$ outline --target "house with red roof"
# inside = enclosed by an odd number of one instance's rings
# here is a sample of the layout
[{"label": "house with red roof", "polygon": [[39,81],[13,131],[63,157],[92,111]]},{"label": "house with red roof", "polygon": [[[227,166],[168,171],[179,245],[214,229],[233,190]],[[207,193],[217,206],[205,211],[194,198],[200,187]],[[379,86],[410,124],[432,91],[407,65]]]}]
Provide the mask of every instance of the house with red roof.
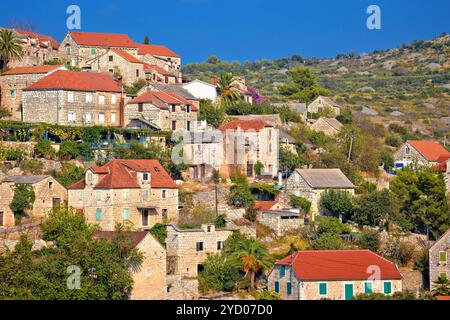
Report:
[{"label": "house with red roof", "polygon": [[0,74],[1,103],[1,107],[6,109],[11,112],[13,119],[18,120],[22,120],[22,108],[23,104],[22,97],[22,90],[32,84],[44,77],[58,70],[67,70],[63,65],[42,65],[40,66],[14,67]]},{"label": "house with red roof", "polygon": [[[235,120],[222,125],[219,129],[223,135],[223,159],[220,171],[222,177],[227,178],[239,171],[253,178],[259,175],[273,178],[278,175],[278,148],[279,144],[278,131],[273,125],[261,120]],[[260,167],[261,172],[257,172],[256,167]]]},{"label": "house with red roof", "polygon": [[155,65],[175,75],[180,80],[182,76],[181,71],[181,56],[173,51],[166,47],[161,45],[147,44],[136,44],[138,48],[138,54],[139,59],[149,65]]},{"label": "house with red roof", "polygon": [[131,223],[134,229],[141,230],[149,230],[155,223],[172,222],[176,223],[178,219],[178,186],[163,167],[157,160],[124,160],[119,159],[111,161],[103,166],[93,166],[86,170],[84,179],[68,187],[68,205],[83,212],[88,222],[97,224],[105,231],[114,231],[117,223]]},{"label": "house with red roof", "polygon": [[23,89],[23,121],[33,123],[44,123],[64,125],[85,126],[101,125],[110,126],[120,126],[122,95],[122,89],[116,81],[108,74],[93,72],[77,72],[62,70],[57,70]]},{"label": "house with red roof", "polygon": [[268,277],[268,289],[277,292],[285,300],[352,300],[354,296],[360,294],[381,293],[389,295],[402,291],[402,277],[397,267],[390,261],[368,250],[325,250],[319,251],[311,250],[309,251],[298,251],[276,262]]},{"label": "house with red roof", "polygon": [[168,84],[175,84],[180,82],[181,78],[180,74],[169,71],[164,68],[154,64],[153,65],[147,64],[145,62],[144,67],[146,76],[146,80],[150,82],[154,82]]},{"label": "house with red roof", "polygon": [[395,166],[397,170],[409,165],[418,166],[416,165],[423,166],[444,168],[447,161],[450,157],[450,152],[436,141],[416,140],[410,140],[401,146],[401,148],[394,154]]},{"label": "house with red roof", "polygon": [[195,131],[197,126],[198,107],[174,92],[148,91],[143,93],[134,99],[128,101],[124,109],[124,122],[126,127],[146,127],[158,130],[175,131],[183,130],[186,131]]},{"label": "house with red roof", "polygon": [[90,69],[88,62],[103,55],[108,52],[109,49],[118,49],[126,52],[136,57],[138,51],[138,47],[128,35],[124,34],[96,33],[98,32],[81,32],[69,31],[59,46],[59,53],[62,56],[74,66],[82,68]]}]

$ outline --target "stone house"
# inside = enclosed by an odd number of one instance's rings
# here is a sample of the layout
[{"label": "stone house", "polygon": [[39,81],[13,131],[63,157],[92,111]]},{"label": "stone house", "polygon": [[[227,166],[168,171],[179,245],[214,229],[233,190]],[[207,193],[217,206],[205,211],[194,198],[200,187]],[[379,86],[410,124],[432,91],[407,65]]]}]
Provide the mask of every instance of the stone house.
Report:
[{"label": "stone house", "polygon": [[67,202],[67,189],[51,176],[10,176],[3,179],[0,183],[0,227],[11,227],[15,225],[14,215],[10,207],[12,201],[14,196],[14,188],[19,185],[31,185],[35,193],[35,201],[32,209],[26,212],[29,217],[40,219],[46,217],[50,210],[54,207]]},{"label": "stone house", "polygon": [[121,90],[118,83],[109,75],[100,73],[90,72],[76,72],[59,70],[45,77],[24,89],[23,90],[23,121],[34,123],[46,123],[62,125],[85,126],[101,125],[108,126],[120,126],[122,97]]},{"label": "stone house", "polygon": [[197,98],[179,84],[167,84],[160,82],[149,82],[146,86],[141,89],[137,94],[139,96],[146,92],[158,91],[168,93],[174,93],[179,96],[185,99],[195,106],[199,107],[200,99]]},{"label": "stone house", "polygon": [[84,69],[90,69],[91,67],[88,62],[93,60],[107,53],[111,49],[118,49],[126,52],[136,57],[138,52],[138,47],[127,34],[115,34],[86,32],[79,32],[69,31],[59,46],[59,54],[72,65]]},{"label": "stone house", "polygon": [[[26,66],[37,66],[42,65],[45,61],[54,59],[59,57],[59,43],[49,35],[44,35],[29,31],[17,29],[11,29],[19,39],[22,45],[22,49],[23,53],[22,59],[18,60],[14,60],[9,63],[8,67],[11,68]],[[0,66],[2,65],[0,62]]]},{"label": "stone house", "polygon": [[315,216],[320,213],[320,200],[321,194],[327,190],[337,190],[346,191],[353,195],[355,192],[355,187],[351,181],[346,177],[340,169],[296,169],[287,180],[285,184],[286,192],[289,195],[293,195],[303,197],[310,201],[312,205],[311,206],[312,219],[314,220]]},{"label": "stone house", "polygon": [[296,139],[286,132],[283,128],[279,127],[278,126],[279,134],[279,140],[280,148],[285,148],[283,149],[287,150],[296,155],[298,155],[297,150],[297,143]]},{"label": "stone house", "polygon": [[448,151],[436,141],[426,141],[410,140],[403,144],[400,148],[394,155],[395,165],[396,169],[400,169],[406,166],[411,165],[415,165],[433,167],[440,165],[450,158],[450,152]]},{"label": "stone house", "polygon": [[151,65],[155,65],[167,71],[176,76],[179,82],[181,82],[182,75],[181,70],[181,56],[177,54],[168,48],[164,46],[160,45],[147,44],[135,44],[138,48],[137,57],[142,61],[147,64]]},{"label": "stone house", "polygon": [[177,222],[178,218],[178,187],[173,180],[158,161],[144,159],[146,160],[113,160],[103,166],[94,166],[87,169],[84,179],[68,187],[68,202],[70,206],[84,213],[88,222],[99,225],[103,231],[113,231],[117,223],[129,223],[137,230],[148,230],[158,223],[162,223],[166,221]]},{"label": "stone house", "polygon": [[357,294],[381,293],[389,295],[402,291],[402,277],[396,266],[386,259],[368,250],[328,250],[312,251],[299,251],[282,259],[277,261],[268,276],[268,288],[280,295],[283,300],[351,300]]},{"label": "stone house", "polygon": [[145,70],[145,79],[150,82],[159,82],[167,84],[174,84],[179,82],[179,78],[173,73],[170,71],[168,71],[161,67],[157,65],[144,64]]},{"label": "stone house", "polygon": [[22,120],[22,107],[23,103],[22,94],[22,90],[32,84],[52,73],[58,70],[66,70],[65,66],[59,65],[43,65],[45,66],[16,67],[4,72],[0,75],[0,89],[1,95],[0,99],[1,103],[1,108],[5,108],[11,112],[12,116],[15,120]]},{"label": "stone house", "polygon": [[197,124],[198,107],[175,93],[169,93],[157,91],[152,91],[144,93],[136,98],[131,100],[126,104],[124,112],[124,120],[125,126],[128,126],[132,120],[142,120],[148,122],[150,127],[158,130],[175,131],[195,131]]},{"label": "stone house", "polygon": [[275,178],[278,174],[278,166],[279,143],[278,130],[272,125],[266,122],[259,120],[255,120],[241,121],[237,120],[222,125],[219,129],[223,134],[223,159],[219,174],[224,178],[228,178],[237,172],[240,171],[250,177],[255,177],[256,173],[254,168],[257,163],[263,164],[263,176]]},{"label": "stone house", "polygon": [[167,232],[166,245],[168,264],[168,274],[175,274],[187,278],[196,278],[203,267],[202,264],[210,254],[220,253],[223,248],[224,243],[235,230],[233,229],[218,229],[212,224],[206,224],[197,229],[181,229],[174,225],[167,225]]},{"label": "stone house", "polygon": [[88,61],[87,63],[93,71],[108,73],[108,72],[112,75],[122,78],[122,82],[127,85],[131,85],[137,80],[146,78],[144,63],[134,56],[124,50],[118,49],[109,49],[107,52]]},{"label": "stone house", "polygon": [[321,117],[310,126],[310,127],[313,131],[322,132],[326,135],[329,136],[333,136],[337,135],[340,131],[343,125],[337,120],[334,118],[329,118]]},{"label": "stone house", "polygon": [[317,114],[318,113],[323,109],[327,107],[331,108],[334,112],[336,116],[340,114],[340,108],[339,104],[335,102],[335,101],[328,97],[322,96],[318,96],[307,108],[309,113],[313,114]]},{"label": "stone house", "polygon": [[166,269],[166,250],[150,233],[145,231],[137,232],[128,232],[100,231],[93,235],[98,239],[104,239],[111,241],[119,237],[123,237],[125,241],[130,241],[130,248],[137,249],[143,256],[143,261],[139,271],[131,273],[134,281],[130,300],[165,300],[167,296]]},{"label": "stone house", "polygon": [[304,224],[304,220],[301,216],[298,210],[289,210],[271,209],[262,211],[257,214],[257,221],[262,224],[270,228],[275,232],[276,236],[281,237],[291,232],[298,230]]},{"label": "stone house", "polygon": [[430,287],[432,290],[435,286],[434,282],[435,283],[441,275],[445,275],[450,280],[450,229],[429,249],[429,265]]}]

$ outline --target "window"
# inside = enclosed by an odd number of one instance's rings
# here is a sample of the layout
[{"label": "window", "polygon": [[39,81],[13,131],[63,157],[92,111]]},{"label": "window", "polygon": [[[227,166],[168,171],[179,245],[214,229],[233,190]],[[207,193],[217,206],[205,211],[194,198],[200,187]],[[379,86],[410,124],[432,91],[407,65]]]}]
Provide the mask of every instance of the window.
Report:
[{"label": "window", "polygon": [[72,123],[76,121],[76,113],[74,112],[69,112],[68,115],[68,122],[72,122]]},{"label": "window", "polygon": [[99,113],[99,122],[100,124],[104,124],[105,122],[105,114],[103,113]]},{"label": "window", "polygon": [[373,283],[371,282],[365,282],[364,287],[364,292],[365,294],[369,294],[373,292]]},{"label": "window", "polygon": [[172,109],[171,107],[172,111],[172,112],[176,112],[176,105],[172,105]]},{"label": "window", "polygon": [[322,296],[326,296],[328,293],[328,287],[327,283],[319,283],[319,295]]},{"label": "window", "polygon": [[446,264],[447,262],[447,252],[445,251],[440,251],[439,254],[439,264]]},{"label": "window", "polygon": [[92,120],[92,114],[88,113],[87,112],[84,116],[84,120],[86,123],[90,123]]},{"label": "window", "polygon": [[186,107],[186,112],[189,113],[190,113],[190,107],[188,104]]},{"label": "window", "polygon": [[128,200],[129,195],[129,191],[128,189],[124,189],[123,192],[123,198],[124,200]]},{"label": "window", "polygon": [[95,48],[91,48],[90,52],[91,50],[91,55],[95,55],[96,53],[96,49]]},{"label": "window", "polygon": [[109,57],[109,62],[113,62],[114,58],[111,54]]},{"label": "window", "polygon": [[100,190],[96,190],[96,199],[97,201],[101,201],[101,191]]},{"label": "window", "polygon": [[291,282],[287,282],[287,286],[286,288],[287,294],[288,296],[292,294],[292,286]]},{"label": "window", "polygon": [[163,219],[167,219],[168,215],[168,209],[162,209],[162,217]]},{"label": "window", "polygon": [[102,210],[101,208],[97,208],[96,211],[96,219],[97,221],[101,221],[102,219]]},{"label": "window", "polygon": [[112,104],[116,104],[116,95],[114,94],[112,94],[111,98],[111,102]]},{"label": "window", "polygon": [[66,49],[66,54],[69,55],[71,54],[71,49],[72,48],[68,47]]},{"label": "window", "polygon": [[175,131],[177,126],[176,125],[176,121],[172,121],[172,131]]},{"label": "window", "polygon": [[72,92],[68,92],[67,100],[69,103],[73,103],[74,101],[74,93]]},{"label": "window", "polygon": [[48,183],[48,189],[51,190],[53,189],[53,183],[54,182],[50,181]]},{"label": "window", "polygon": [[147,190],[143,190],[143,191],[142,195],[144,200],[148,200],[149,196],[149,191]]},{"label": "window", "polygon": [[217,241],[217,250],[219,251],[223,249],[223,242],[221,241]]},{"label": "window", "polygon": [[280,292],[280,285],[278,281],[275,281],[274,286],[274,288],[275,286],[274,291],[279,294]]},{"label": "window", "polygon": [[16,97],[16,91],[17,90],[14,89],[10,90],[10,92],[11,98],[15,99]]},{"label": "window", "polygon": [[384,294],[391,294],[392,292],[392,283],[390,282],[384,282],[384,291],[383,289]]},{"label": "window", "polygon": [[143,210],[142,213],[142,226],[148,226],[148,222],[149,212],[148,210]]},{"label": "window", "polygon": [[99,100],[99,104],[104,105],[105,103],[105,96],[103,95],[99,95],[98,102]]},{"label": "window", "polygon": [[405,152],[408,156],[411,152],[411,150],[409,146],[406,146],[405,148]]},{"label": "window", "polygon": [[4,212],[2,211],[0,211],[0,226],[3,226],[3,220]]},{"label": "window", "polygon": [[149,179],[149,174],[147,173],[143,173],[143,179],[144,181],[148,181]]},{"label": "window", "polygon": [[86,93],[86,103],[92,103],[93,101],[93,97],[92,93]]},{"label": "window", "polygon": [[112,113],[111,116],[111,123],[116,123],[116,113]]},{"label": "window", "polygon": [[196,245],[196,251],[199,252],[204,251],[204,243],[202,242],[197,242]]},{"label": "window", "polygon": [[162,190],[162,199],[166,199],[167,197],[167,190]]},{"label": "window", "polygon": [[139,69],[136,69],[136,77],[139,77],[140,74]]},{"label": "window", "polygon": [[191,123],[192,122],[188,121],[186,123],[186,130],[189,131],[191,130]]},{"label": "window", "polygon": [[12,78],[12,82],[15,83],[16,83],[17,79],[16,75],[13,75]]},{"label": "window", "polygon": [[270,142],[269,147],[269,153],[273,152],[272,151],[272,145]]},{"label": "window", "polygon": [[138,112],[143,112],[143,103],[139,103],[138,106]]},{"label": "window", "polygon": [[83,191],[81,190],[79,190],[77,191],[78,201],[82,201],[83,199]]},{"label": "window", "polygon": [[279,272],[279,276],[282,277],[284,277],[285,276],[286,268],[285,266],[280,266]]},{"label": "window", "polygon": [[123,209],[123,219],[124,221],[128,221],[129,219],[129,209]]}]

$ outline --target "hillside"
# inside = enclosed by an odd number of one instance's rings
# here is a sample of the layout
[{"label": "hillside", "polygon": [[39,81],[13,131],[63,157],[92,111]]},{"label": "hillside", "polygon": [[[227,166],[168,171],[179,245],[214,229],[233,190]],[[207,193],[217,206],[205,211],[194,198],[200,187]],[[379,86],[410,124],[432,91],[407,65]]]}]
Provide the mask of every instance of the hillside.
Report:
[{"label": "hillside", "polygon": [[337,101],[353,110],[359,110],[363,105],[379,111],[380,117],[388,117],[394,120],[398,118],[390,115],[394,110],[405,114],[400,116],[403,121],[410,121],[423,130],[442,125],[442,120],[433,124],[433,120],[442,118],[450,115],[450,34],[444,34],[439,37],[428,41],[418,41],[393,49],[358,55],[351,52],[347,54],[339,54],[336,58],[330,59],[309,58],[305,59],[298,55],[287,58],[270,61],[264,60],[244,63],[223,61],[216,57],[210,57],[207,62],[186,65],[183,69],[185,75],[191,79],[197,78],[208,81],[211,75],[223,72],[231,72],[245,77],[248,85],[256,88],[272,102],[286,101],[284,97],[280,96],[277,92],[278,85],[287,81],[287,71],[298,65],[309,66],[317,76],[320,83],[331,92],[331,96]]}]

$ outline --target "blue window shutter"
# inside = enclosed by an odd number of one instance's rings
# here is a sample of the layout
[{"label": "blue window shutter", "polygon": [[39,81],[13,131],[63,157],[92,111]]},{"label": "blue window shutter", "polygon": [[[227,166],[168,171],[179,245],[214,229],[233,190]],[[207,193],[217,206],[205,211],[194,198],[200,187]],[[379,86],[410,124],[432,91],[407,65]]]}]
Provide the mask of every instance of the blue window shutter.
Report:
[{"label": "blue window shutter", "polygon": [[280,266],[280,277],[284,277],[286,272],[286,267],[284,266]]},{"label": "blue window shutter", "polygon": [[328,292],[327,283],[319,283],[319,294],[325,296],[323,295],[327,295]]},{"label": "blue window shutter", "polygon": [[291,295],[292,293],[292,286],[291,282],[288,282],[287,285],[287,295]]},{"label": "blue window shutter", "polygon": [[278,293],[280,292],[280,285],[278,281],[275,281],[275,292]]},{"label": "blue window shutter", "polygon": [[384,294],[391,294],[392,292],[392,283],[390,282],[384,282]]},{"label": "blue window shutter", "polygon": [[102,209],[98,208],[96,211],[96,219],[97,221],[101,221],[102,219]]},{"label": "blue window shutter", "polygon": [[364,289],[365,287],[364,292],[365,294],[369,294],[373,292],[373,283],[371,282],[366,282],[364,285]]},{"label": "blue window shutter", "polygon": [[124,209],[123,212],[123,220],[127,221],[128,219],[129,221],[129,209]]}]

